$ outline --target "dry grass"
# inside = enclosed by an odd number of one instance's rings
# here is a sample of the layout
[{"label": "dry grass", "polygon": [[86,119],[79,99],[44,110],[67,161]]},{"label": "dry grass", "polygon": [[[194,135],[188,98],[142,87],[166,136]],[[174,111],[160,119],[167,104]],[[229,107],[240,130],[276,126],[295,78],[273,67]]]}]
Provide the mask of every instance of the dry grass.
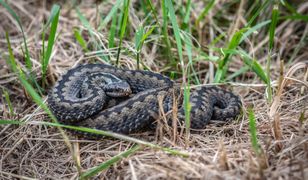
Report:
[{"label": "dry grass", "polygon": [[[265,97],[266,87],[252,72],[247,72],[236,79],[232,86],[234,92],[240,95],[244,104],[243,113],[237,120],[224,125],[212,124],[200,132],[191,134],[188,148],[185,143],[185,136],[180,134],[173,137],[172,133],[167,133],[157,141],[155,132],[148,132],[132,135],[136,138],[185,151],[191,155],[187,158],[172,155],[145,147],[102,172],[96,178],[101,179],[244,179],[308,179],[308,173],[308,83],[308,53],[307,36],[308,26],[305,22],[288,20],[278,24],[276,32],[276,49],[271,64],[271,78],[273,82],[274,96],[274,103],[268,103]],[[9,93],[15,115],[11,115],[4,97],[0,96],[0,119],[14,119],[26,121],[26,125],[0,125],[0,179],[74,179],[78,178],[78,172],[69,150],[65,144],[62,137],[56,128],[38,124],[42,121],[50,121],[46,114],[32,102],[6,63],[7,45],[4,32],[8,31],[10,36],[15,56],[20,66],[25,66],[21,48],[22,36],[12,16],[0,5],[0,87]],[[62,6],[57,38],[49,66],[48,83],[46,89],[50,88],[59,75],[76,64],[97,61],[98,59],[94,52],[84,53],[76,41],[72,32],[73,27],[81,27],[81,24],[70,4],[66,3]],[[42,42],[40,34],[43,22],[48,18],[52,3],[43,1],[31,1],[15,0],[8,3],[18,14],[26,32],[32,63],[38,80],[41,76],[40,50]],[[126,150],[131,147],[132,143],[114,139],[104,138],[98,141],[79,139],[69,136],[79,158],[82,170],[86,170],[97,165]],[[234,12],[223,8],[225,2],[221,1],[215,5],[214,12],[224,11],[225,16],[236,17],[236,22],[224,25],[215,23],[208,17],[198,42],[204,46],[213,39],[213,31],[232,33],[246,22],[242,10]],[[145,44],[141,52],[143,63],[154,71],[166,73],[170,68],[166,66],[166,58],[161,53],[161,42],[158,37],[153,37],[154,42]],[[269,40],[267,34],[262,32],[247,41],[247,51],[258,59],[265,68],[267,54],[264,50]],[[255,155],[250,142],[249,124],[246,112],[246,107],[253,107],[257,122],[258,139],[263,151],[260,155]],[[204,83],[212,82],[214,64],[207,61],[200,61],[196,66],[196,70]],[[80,3],[79,8],[94,27],[97,22],[97,9],[94,3]],[[130,53],[122,53],[120,64],[131,69],[136,69],[136,62]],[[141,12],[136,12],[133,8],[130,12],[130,22],[133,29],[143,20],[138,18]],[[96,32],[97,37],[102,43],[102,47],[107,41],[108,27],[101,32]],[[236,71],[244,63],[235,57],[229,69],[229,73]],[[113,4],[108,3],[102,3],[99,7],[99,13],[107,14]],[[305,15],[308,11],[308,2],[298,5],[298,11]],[[128,51],[133,50],[132,39],[127,38],[123,45]],[[305,44],[299,48],[297,53],[293,55],[303,35]],[[109,49],[107,52],[116,56],[116,49]],[[201,13],[195,7],[192,16]],[[171,49],[172,53],[176,53],[176,49]],[[304,121],[299,120],[302,114]],[[199,2],[195,6],[204,4]],[[211,12],[209,17],[213,16]]]}]

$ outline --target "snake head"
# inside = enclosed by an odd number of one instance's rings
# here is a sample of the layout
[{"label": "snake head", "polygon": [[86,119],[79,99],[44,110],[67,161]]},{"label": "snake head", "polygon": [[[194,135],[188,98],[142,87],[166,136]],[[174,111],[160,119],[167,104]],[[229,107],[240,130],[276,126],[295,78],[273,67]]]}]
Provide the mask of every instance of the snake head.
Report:
[{"label": "snake head", "polygon": [[114,75],[110,73],[99,72],[96,72],[88,74],[89,78],[89,80],[91,83],[92,84],[103,89],[103,90],[106,94],[107,95],[111,97],[126,97],[132,94],[132,91],[130,85],[125,81]]},{"label": "snake head", "polygon": [[128,83],[124,81],[119,81],[121,82],[115,82],[111,83],[104,87],[104,90],[107,95],[111,97],[124,97],[128,96],[132,94],[132,91],[129,84]]}]

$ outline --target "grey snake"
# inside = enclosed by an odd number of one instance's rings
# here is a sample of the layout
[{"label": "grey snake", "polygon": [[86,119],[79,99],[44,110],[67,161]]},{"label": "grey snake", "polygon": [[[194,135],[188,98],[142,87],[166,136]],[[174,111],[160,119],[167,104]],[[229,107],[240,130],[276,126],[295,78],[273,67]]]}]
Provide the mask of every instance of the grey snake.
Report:
[{"label": "grey snake", "polygon": [[[177,108],[177,118],[179,122],[183,122],[185,118],[183,104],[183,97],[180,87],[172,80],[160,74],[148,71],[119,69],[109,65],[101,64],[88,64],[80,65],[67,71],[68,72],[60,77],[50,92],[48,99],[48,104],[52,112],[61,123],[91,128],[125,134],[133,133],[139,131],[153,123],[160,115],[161,107],[165,113],[173,109],[174,103]],[[190,110],[191,128],[196,129],[200,129],[205,127],[211,119],[218,120],[224,120],[228,118],[233,118],[239,114],[241,106],[241,102],[239,97],[230,92],[217,87],[201,87],[191,90],[190,95],[191,112]],[[161,106],[157,101],[161,99]]]}]

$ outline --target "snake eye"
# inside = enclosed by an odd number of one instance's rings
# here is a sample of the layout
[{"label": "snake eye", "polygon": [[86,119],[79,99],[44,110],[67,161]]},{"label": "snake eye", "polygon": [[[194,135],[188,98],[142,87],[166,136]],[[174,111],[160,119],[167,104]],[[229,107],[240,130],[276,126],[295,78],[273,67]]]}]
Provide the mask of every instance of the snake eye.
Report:
[{"label": "snake eye", "polygon": [[82,99],[80,98],[82,98],[82,94],[81,91],[79,91],[76,96],[76,98]]}]

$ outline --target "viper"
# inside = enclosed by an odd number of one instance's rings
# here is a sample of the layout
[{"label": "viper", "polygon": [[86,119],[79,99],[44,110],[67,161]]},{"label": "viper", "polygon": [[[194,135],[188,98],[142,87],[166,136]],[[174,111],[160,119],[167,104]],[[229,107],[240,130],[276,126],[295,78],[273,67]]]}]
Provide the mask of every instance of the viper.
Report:
[{"label": "viper", "polygon": [[[84,64],[69,70],[63,75],[58,80],[50,92],[48,98],[48,104],[52,112],[61,123],[91,128],[125,134],[133,133],[141,130],[152,124],[161,115],[162,111],[166,113],[172,111],[176,106],[177,112],[177,119],[180,123],[185,121],[185,111],[183,94],[179,85],[167,77],[160,74],[148,71],[120,69],[106,64]],[[230,92],[214,86],[210,87],[203,86],[191,90],[189,96],[191,128],[196,129],[204,128],[208,124],[210,120],[224,120],[235,117],[239,114],[241,106],[240,98],[236,95]]]}]

